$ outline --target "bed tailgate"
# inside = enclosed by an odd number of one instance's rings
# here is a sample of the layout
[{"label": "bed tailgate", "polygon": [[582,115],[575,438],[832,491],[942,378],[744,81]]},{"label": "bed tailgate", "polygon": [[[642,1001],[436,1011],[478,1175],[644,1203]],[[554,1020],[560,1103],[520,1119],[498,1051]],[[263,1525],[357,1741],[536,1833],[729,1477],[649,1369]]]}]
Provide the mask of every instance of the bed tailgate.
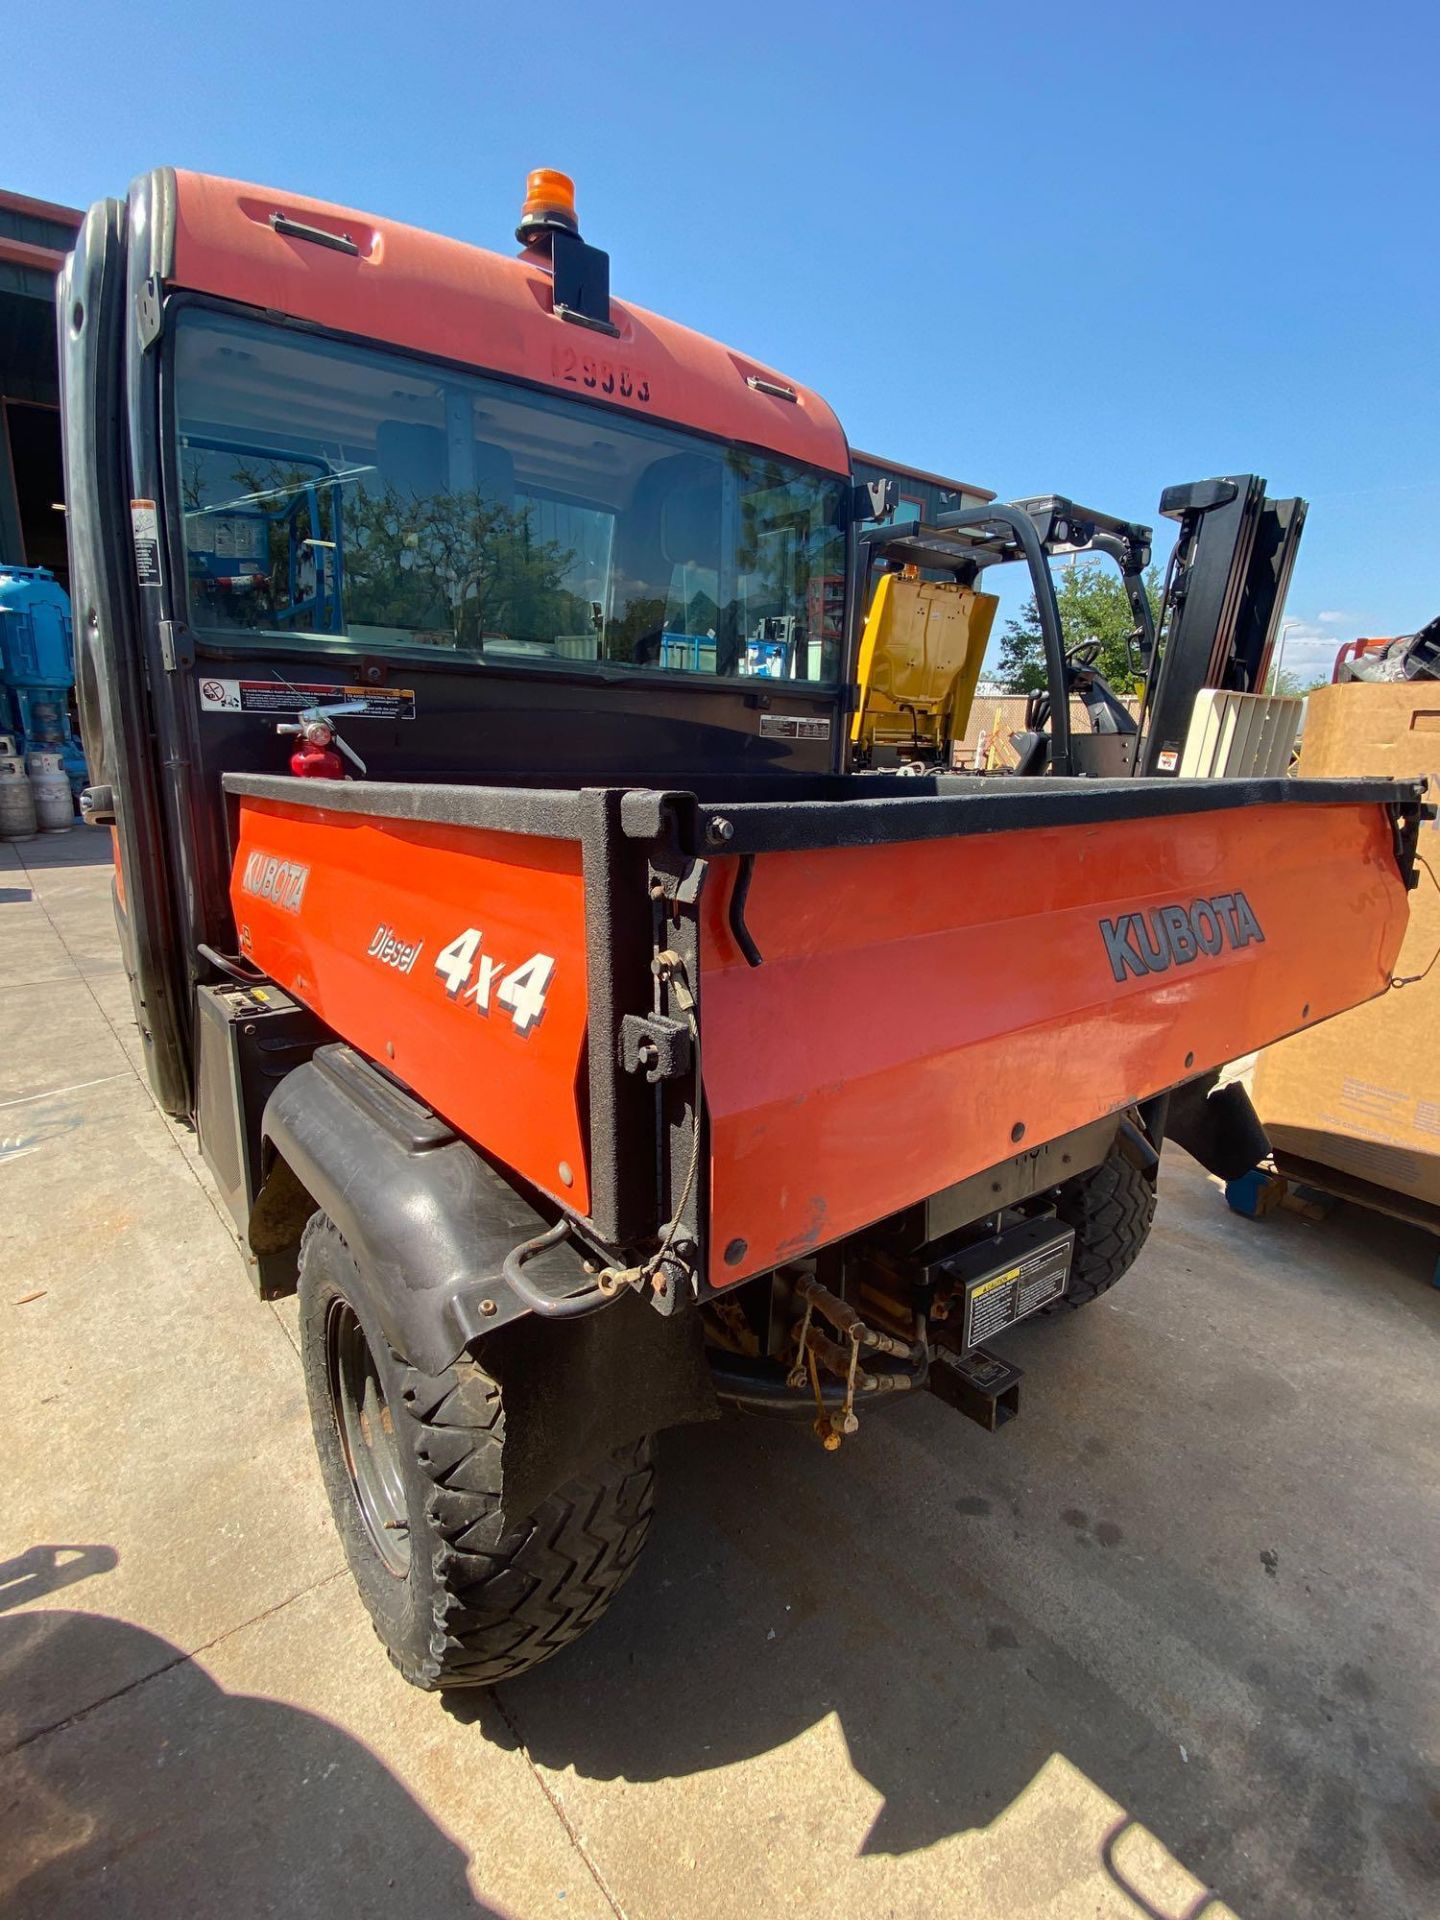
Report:
[{"label": "bed tailgate", "polygon": [[[787,847],[720,861],[705,894],[701,976],[704,1073],[711,1128],[710,1282],[720,1287],[804,1253],[975,1173],[1386,990],[1407,921],[1406,884],[1397,855],[1395,802],[1355,801],[1218,805],[1206,782],[1205,810],[866,844]],[[743,892],[743,922],[763,962],[748,961],[736,936],[736,883]]]}]

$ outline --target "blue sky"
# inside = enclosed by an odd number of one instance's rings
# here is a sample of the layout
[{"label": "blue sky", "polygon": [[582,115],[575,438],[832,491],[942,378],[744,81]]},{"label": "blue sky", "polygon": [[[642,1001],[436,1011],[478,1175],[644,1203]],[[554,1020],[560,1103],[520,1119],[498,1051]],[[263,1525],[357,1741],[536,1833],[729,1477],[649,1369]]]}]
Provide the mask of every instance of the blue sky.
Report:
[{"label": "blue sky", "polygon": [[827,394],[855,444],[1015,495],[1053,490],[1145,520],[1166,483],[1250,469],[1313,503],[1290,599],[1286,665],[1323,672],[1339,638],[1410,630],[1440,610],[1440,246],[1440,13],[1419,3],[1075,7],[772,5],[382,5],[370,0],[279,9],[73,1],[62,9],[27,8],[7,25],[7,93],[0,184],[79,206],[165,161],[287,187],[506,249],[528,167],[550,164],[574,173],[586,237],[610,249],[615,290],[766,359]]}]

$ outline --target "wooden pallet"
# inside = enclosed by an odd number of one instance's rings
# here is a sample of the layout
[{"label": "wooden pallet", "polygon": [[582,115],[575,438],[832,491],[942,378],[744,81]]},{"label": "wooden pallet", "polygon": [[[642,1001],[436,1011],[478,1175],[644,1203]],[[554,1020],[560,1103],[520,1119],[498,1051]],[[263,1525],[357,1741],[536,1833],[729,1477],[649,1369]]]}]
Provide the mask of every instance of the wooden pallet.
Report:
[{"label": "wooden pallet", "polygon": [[[1226,1201],[1233,1211],[1257,1219],[1282,1206],[1317,1218],[1315,1202],[1326,1198],[1358,1204],[1440,1236],[1440,1207],[1359,1178],[1318,1162],[1280,1151],[1272,1153],[1274,1169],[1259,1167],[1225,1185]],[[1431,1282],[1440,1289],[1440,1252],[1437,1256]]]}]

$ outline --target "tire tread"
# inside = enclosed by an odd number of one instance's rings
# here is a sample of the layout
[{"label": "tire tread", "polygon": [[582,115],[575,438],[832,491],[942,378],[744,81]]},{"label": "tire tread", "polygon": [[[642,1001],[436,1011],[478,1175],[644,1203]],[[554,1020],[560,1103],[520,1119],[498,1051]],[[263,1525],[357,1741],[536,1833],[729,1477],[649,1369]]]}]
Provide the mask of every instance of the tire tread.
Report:
[{"label": "tire tread", "polygon": [[1076,1236],[1070,1283],[1066,1293],[1041,1310],[1050,1315],[1079,1309],[1112,1288],[1132,1266],[1146,1242],[1155,1213],[1156,1197],[1154,1182],[1122,1152],[1114,1148],[1104,1163],[1062,1189],[1056,1207],[1059,1220],[1075,1228]]},{"label": "tire tread", "polygon": [[[463,1357],[437,1377],[422,1373],[387,1346],[390,1379],[400,1386],[390,1397],[424,1486],[424,1531],[412,1530],[412,1554],[427,1556],[429,1577],[415,1587],[429,1595],[429,1617],[403,1645],[380,1633],[390,1658],[406,1679],[424,1689],[492,1685],[521,1673],[570,1645],[600,1617],[631,1573],[649,1531],[654,1503],[653,1450],[648,1436],[550,1494],[535,1512],[502,1528],[500,1498],[504,1416],[501,1389],[477,1358]],[[325,1252],[352,1261],[342,1236],[328,1218],[318,1213],[307,1225],[301,1243],[302,1274],[317,1235],[331,1242]]]}]

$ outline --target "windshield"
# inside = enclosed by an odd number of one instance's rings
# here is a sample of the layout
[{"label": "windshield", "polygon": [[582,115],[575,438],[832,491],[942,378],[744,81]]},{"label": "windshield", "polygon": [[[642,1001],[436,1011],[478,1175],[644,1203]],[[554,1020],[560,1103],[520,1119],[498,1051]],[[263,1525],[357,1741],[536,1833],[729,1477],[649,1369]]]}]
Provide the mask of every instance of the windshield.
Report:
[{"label": "windshield", "polygon": [[191,626],[202,632],[294,638],[310,650],[442,649],[471,661],[583,668],[609,662],[639,671],[832,682],[839,677],[844,560],[843,480],[744,448],[728,447],[598,406],[194,308],[181,314],[175,346],[176,446]]}]

